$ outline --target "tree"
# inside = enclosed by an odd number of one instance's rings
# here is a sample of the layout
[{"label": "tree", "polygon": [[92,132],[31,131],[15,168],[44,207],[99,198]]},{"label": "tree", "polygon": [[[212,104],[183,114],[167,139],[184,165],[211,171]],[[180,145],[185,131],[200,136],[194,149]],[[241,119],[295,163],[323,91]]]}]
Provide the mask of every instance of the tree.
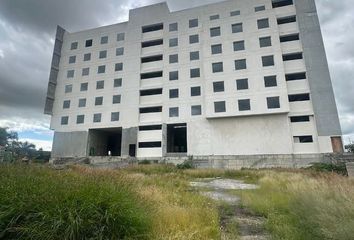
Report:
[{"label": "tree", "polygon": [[7,128],[1,128],[0,126],[0,146],[7,147],[14,141],[17,141],[18,139],[18,133],[11,131],[9,133]]},{"label": "tree", "polygon": [[353,153],[354,153],[354,142],[350,142],[349,144],[345,146],[345,149],[348,151],[346,152]]}]

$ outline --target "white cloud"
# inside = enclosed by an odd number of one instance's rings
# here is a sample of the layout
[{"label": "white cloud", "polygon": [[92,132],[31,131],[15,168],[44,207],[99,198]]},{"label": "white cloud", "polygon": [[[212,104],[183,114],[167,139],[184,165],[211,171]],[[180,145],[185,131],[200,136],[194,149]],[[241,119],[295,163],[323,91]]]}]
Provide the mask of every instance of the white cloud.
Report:
[{"label": "white cloud", "polygon": [[51,151],[52,147],[52,141],[39,140],[35,139],[23,138],[24,139],[20,139],[18,140],[22,142],[26,142],[26,141],[35,145],[37,150],[41,148],[45,151]]},{"label": "white cloud", "polygon": [[0,58],[4,58],[5,57],[4,52],[1,48],[0,50]]}]

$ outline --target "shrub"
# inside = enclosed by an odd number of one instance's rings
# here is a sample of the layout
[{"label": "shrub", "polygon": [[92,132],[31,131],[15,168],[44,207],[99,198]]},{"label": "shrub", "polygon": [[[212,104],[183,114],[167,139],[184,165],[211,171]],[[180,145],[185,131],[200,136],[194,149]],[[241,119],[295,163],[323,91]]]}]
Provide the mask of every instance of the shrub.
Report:
[{"label": "shrub", "polygon": [[177,169],[183,169],[181,170],[188,169],[194,169],[195,167],[192,160],[187,160],[183,162],[184,163],[178,164],[176,165]]},{"label": "shrub", "polygon": [[331,164],[333,163],[315,163],[308,169],[313,170],[319,172],[333,172],[341,175],[346,176],[348,175],[345,163]]}]

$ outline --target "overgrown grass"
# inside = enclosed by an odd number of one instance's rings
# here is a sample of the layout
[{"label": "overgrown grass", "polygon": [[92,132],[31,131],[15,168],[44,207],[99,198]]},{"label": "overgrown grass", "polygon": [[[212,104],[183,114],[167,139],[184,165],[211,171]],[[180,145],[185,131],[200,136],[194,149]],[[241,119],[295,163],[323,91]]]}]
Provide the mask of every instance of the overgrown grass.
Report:
[{"label": "overgrown grass", "polygon": [[346,240],[353,239],[354,233],[354,181],[336,174],[324,174],[302,171],[291,172],[277,171],[266,171],[259,182],[261,187],[259,190],[243,192],[242,197],[243,203],[257,213],[267,218],[267,227],[275,239],[309,239],[313,240],[331,239]]}]

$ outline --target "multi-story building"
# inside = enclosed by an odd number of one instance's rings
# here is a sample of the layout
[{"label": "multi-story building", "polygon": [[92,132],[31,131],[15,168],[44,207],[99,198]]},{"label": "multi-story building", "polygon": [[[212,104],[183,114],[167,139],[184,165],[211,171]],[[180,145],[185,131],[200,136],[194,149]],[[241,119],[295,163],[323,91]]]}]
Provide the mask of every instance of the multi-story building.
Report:
[{"label": "multi-story building", "polygon": [[56,37],[45,112],[52,115],[51,127],[55,132],[52,157],[116,156],[159,157],[171,156],[246,155],[329,153],[342,151],[342,135],[319,23],[314,0],[231,0],[171,13],[166,2],[131,10],[128,22],[72,33],[58,27]]}]

